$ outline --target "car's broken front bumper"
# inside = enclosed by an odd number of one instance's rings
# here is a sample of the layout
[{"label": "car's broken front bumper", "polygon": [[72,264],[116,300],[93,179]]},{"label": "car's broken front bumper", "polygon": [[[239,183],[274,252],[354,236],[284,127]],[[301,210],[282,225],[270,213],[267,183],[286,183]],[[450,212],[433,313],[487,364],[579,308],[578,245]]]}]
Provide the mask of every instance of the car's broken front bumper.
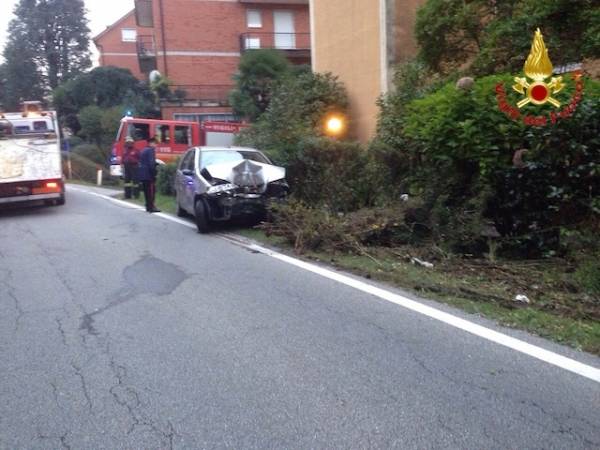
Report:
[{"label": "car's broken front bumper", "polygon": [[258,194],[237,194],[233,195],[225,195],[210,197],[208,199],[210,206],[211,215],[210,219],[215,221],[228,220],[238,217],[247,216],[257,216],[264,215],[266,211],[266,206],[269,200],[266,196]]}]

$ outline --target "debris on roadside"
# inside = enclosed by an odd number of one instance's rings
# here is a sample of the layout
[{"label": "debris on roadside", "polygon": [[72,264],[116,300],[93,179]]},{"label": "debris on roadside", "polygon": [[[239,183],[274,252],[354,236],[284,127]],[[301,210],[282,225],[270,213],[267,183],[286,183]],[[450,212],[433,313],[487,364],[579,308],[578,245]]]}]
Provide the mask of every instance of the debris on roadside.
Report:
[{"label": "debris on roadside", "polygon": [[515,295],[514,302],[526,304],[530,304],[530,300],[527,296],[522,294]]},{"label": "debris on roadside", "polygon": [[415,264],[428,268],[433,268],[434,266],[432,263],[425,261],[415,257],[412,257],[411,260],[412,263]]}]

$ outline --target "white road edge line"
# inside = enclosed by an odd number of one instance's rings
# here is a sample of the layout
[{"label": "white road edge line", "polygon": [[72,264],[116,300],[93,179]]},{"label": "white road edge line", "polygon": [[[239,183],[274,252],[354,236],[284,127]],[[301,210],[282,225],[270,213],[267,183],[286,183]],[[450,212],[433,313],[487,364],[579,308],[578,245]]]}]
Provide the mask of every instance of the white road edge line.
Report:
[{"label": "white road edge line", "polygon": [[[291,257],[250,242],[245,242],[237,236],[223,233],[213,235],[234,244],[265,255],[361,291],[444,323],[490,341],[509,348],[594,381],[600,384],[600,369],[591,366],[493,330],[410,299],[406,297],[377,287],[326,268]],[[144,208],[109,196],[78,188],[68,187],[76,191],[84,192],[133,209],[144,210]],[[156,213],[155,216],[195,229],[195,225],[183,220],[165,213]]]}]

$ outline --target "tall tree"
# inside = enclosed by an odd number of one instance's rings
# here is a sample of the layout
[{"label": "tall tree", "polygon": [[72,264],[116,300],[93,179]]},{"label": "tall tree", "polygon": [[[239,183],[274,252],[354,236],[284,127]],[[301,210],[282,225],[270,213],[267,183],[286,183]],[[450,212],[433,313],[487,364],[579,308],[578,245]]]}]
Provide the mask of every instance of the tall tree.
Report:
[{"label": "tall tree", "polygon": [[14,111],[18,109],[20,103],[24,100],[41,99],[44,93],[42,75],[36,65],[33,55],[25,41],[21,39],[11,39],[6,46],[3,53],[6,62],[0,68],[0,101],[3,105],[4,109]]},{"label": "tall tree", "polygon": [[[121,116],[128,110],[140,117],[156,117],[160,115],[160,111],[154,102],[155,98],[146,82],[141,82],[133,76],[129,70],[112,66],[95,67],[89,72],[81,74],[62,84],[53,91],[53,103],[64,123],[76,133],[83,124],[79,124],[79,114],[85,107],[94,106],[104,109],[121,106]],[[91,117],[90,113],[84,117]]]},{"label": "tall tree", "polygon": [[83,0],[20,0],[14,11],[16,18],[11,21],[8,28],[9,40],[4,52],[5,64],[12,69],[7,71],[7,83],[25,87],[29,83],[30,92],[20,90],[14,94],[22,98],[32,98],[36,87],[41,86],[45,92],[55,88],[61,83],[70,79],[90,67],[91,63],[89,49],[89,33]]},{"label": "tall tree", "polygon": [[282,52],[272,49],[251,50],[243,54],[238,68],[238,72],[234,77],[236,85],[230,96],[230,100],[235,113],[252,121],[256,120],[268,107],[272,88],[276,80],[280,79],[290,71],[290,64]]}]

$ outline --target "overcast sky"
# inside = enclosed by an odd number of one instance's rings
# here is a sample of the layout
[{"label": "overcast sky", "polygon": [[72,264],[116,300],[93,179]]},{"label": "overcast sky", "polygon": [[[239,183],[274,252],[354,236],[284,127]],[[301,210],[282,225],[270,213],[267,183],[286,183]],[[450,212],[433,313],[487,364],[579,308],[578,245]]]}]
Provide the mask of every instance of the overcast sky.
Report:
[{"label": "overcast sky", "polygon": [[[91,37],[96,35],[120,18],[134,7],[134,0],[84,0],[87,11],[88,25],[91,30]],[[0,56],[6,42],[6,34],[9,21],[14,17],[12,14],[14,7],[18,2],[18,0],[0,0],[1,7],[0,14]],[[91,43],[93,51],[95,47]]]}]

